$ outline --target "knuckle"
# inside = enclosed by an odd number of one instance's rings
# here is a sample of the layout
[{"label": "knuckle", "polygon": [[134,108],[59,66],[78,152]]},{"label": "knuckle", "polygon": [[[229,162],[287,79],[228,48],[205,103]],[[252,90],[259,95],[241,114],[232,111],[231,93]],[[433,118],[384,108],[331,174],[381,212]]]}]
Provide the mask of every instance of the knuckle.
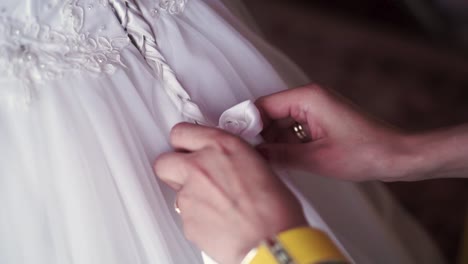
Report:
[{"label": "knuckle", "polygon": [[291,118],[293,118],[295,120],[305,120],[308,118],[305,115],[304,106],[302,105],[298,105],[300,106],[293,107],[291,108],[290,113]]},{"label": "knuckle", "polygon": [[226,137],[226,136],[225,132],[219,129],[214,129],[211,131],[211,135],[210,135],[214,143],[215,142],[217,144],[223,143],[222,142]]},{"label": "knuckle", "polygon": [[230,151],[236,150],[243,146],[243,141],[238,137],[233,136],[229,135],[225,135],[219,142],[221,147],[225,150]]},{"label": "knuckle", "polygon": [[297,92],[299,103],[292,107],[290,111],[291,117],[296,120],[306,121],[308,118],[309,112],[311,109],[315,109],[317,105],[322,105],[328,97],[327,94],[328,94],[327,90],[316,84],[311,84],[303,87],[297,88]]},{"label": "knuckle", "polygon": [[233,152],[238,152],[242,150],[243,150],[244,146],[245,146],[245,142],[240,138],[236,137],[230,137],[229,140],[228,140],[224,143],[227,144],[228,149],[232,151]]},{"label": "knuckle", "polygon": [[312,84],[299,88],[300,90],[299,92],[305,96],[307,97],[320,95],[324,93],[324,89],[320,86],[316,84]]},{"label": "knuckle", "polygon": [[318,85],[314,84],[315,85],[311,85],[310,90],[309,88],[311,95],[309,96],[313,96],[320,99],[320,100],[324,100],[324,99],[328,100],[332,94],[330,90],[322,87]]},{"label": "knuckle", "polygon": [[186,159],[186,160],[184,164],[187,168],[187,169],[190,173],[191,176],[203,174],[205,170],[204,167],[204,166],[199,160],[197,156],[193,156],[191,157]]}]

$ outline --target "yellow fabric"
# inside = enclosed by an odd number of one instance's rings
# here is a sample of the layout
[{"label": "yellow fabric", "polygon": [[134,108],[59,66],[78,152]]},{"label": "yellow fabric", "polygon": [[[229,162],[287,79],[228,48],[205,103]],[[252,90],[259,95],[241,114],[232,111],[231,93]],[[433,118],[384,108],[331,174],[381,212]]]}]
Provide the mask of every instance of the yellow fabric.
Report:
[{"label": "yellow fabric", "polygon": [[[346,258],[344,256],[325,233],[319,230],[308,227],[304,227],[300,228],[292,229],[279,234],[277,239],[292,258],[296,264],[310,264],[317,263],[321,261],[341,261],[345,262]],[[278,263],[272,255],[266,246],[260,246],[254,259],[252,260],[251,264],[274,264]]]},{"label": "yellow fabric", "polygon": [[275,258],[270,252],[270,251],[266,246],[262,244],[262,245],[258,247],[256,254],[252,261],[251,260],[250,264],[276,264],[277,262]]},{"label": "yellow fabric", "polygon": [[343,255],[326,234],[319,230],[308,227],[296,228],[279,234],[277,238],[281,243],[284,248],[294,260],[298,264],[306,264],[329,260],[340,261],[345,261],[346,259]]}]

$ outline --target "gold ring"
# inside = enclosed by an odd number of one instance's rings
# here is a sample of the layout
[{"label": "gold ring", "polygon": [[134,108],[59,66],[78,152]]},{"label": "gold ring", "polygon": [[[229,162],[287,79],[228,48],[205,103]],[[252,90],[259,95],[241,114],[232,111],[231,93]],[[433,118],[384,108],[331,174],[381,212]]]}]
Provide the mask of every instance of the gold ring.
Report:
[{"label": "gold ring", "polygon": [[174,210],[175,210],[177,214],[181,214],[181,211],[178,205],[178,200],[176,199],[174,203]]},{"label": "gold ring", "polygon": [[305,130],[302,124],[301,124],[297,122],[292,126],[293,131],[300,141],[304,143],[308,142],[312,139],[310,137]]}]

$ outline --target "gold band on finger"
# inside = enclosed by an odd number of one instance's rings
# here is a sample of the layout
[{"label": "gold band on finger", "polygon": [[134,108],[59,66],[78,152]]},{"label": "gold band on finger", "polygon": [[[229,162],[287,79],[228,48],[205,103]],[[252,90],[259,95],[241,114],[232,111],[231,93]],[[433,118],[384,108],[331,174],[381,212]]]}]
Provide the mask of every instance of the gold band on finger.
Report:
[{"label": "gold band on finger", "polygon": [[311,138],[306,131],[303,125],[297,122],[292,126],[292,129],[294,133],[301,142],[305,143],[310,141],[311,139]]},{"label": "gold band on finger", "polygon": [[181,214],[181,211],[178,205],[178,200],[176,199],[174,203],[174,209],[177,214]]}]

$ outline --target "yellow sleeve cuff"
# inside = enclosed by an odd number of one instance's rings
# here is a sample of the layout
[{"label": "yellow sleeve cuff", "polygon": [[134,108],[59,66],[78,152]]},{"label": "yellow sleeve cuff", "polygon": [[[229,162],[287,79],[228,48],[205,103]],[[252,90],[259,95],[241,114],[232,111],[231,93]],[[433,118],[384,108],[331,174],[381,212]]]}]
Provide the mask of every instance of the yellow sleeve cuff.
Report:
[{"label": "yellow sleeve cuff", "polygon": [[[327,261],[341,262],[346,263],[346,259],[344,256],[325,233],[319,230],[308,227],[302,227],[289,230],[281,233],[276,237],[276,241],[284,250],[287,255],[293,260],[295,264],[312,264]],[[250,264],[275,264],[280,263],[271,250],[264,242],[257,249],[256,253]]]}]

